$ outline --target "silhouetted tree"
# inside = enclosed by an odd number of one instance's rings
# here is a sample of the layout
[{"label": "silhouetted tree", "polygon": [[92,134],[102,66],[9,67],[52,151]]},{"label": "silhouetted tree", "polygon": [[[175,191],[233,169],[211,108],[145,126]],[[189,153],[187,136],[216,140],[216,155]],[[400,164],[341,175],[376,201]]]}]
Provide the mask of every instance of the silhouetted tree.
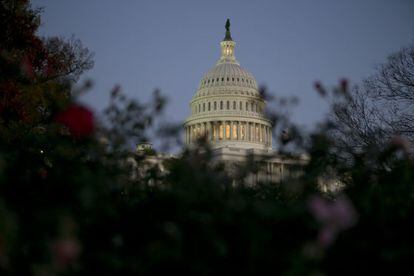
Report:
[{"label": "silhouetted tree", "polygon": [[414,46],[410,46],[402,49],[396,53],[389,56],[386,62],[380,65],[374,75],[363,81],[363,85],[352,88],[349,95],[344,101],[335,103],[333,110],[333,121],[336,125],[333,132],[334,137],[338,140],[338,145],[345,149],[361,150],[361,148],[369,148],[373,146],[383,146],[387,144],[392,137],[397,135],[405,137],[414,142]]}]

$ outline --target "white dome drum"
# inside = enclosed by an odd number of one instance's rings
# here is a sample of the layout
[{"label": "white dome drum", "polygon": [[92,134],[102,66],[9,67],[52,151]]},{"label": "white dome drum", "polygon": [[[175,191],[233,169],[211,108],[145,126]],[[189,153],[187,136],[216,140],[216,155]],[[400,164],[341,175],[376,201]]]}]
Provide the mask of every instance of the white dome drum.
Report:
[{"label": "white dome drum", "polygon": [[264,113],[265,107],[265,102],[258,91],[256,80],[251,74],[240,66],[234,55],[235,42],[231,38],[229,21],[226,22],[226,35],[224,39],[221,43],[221,56],[215,67],[208,71],[202,79],[196,93],[190,102],[191,114],[184,123],[185,135],[185,142],[189,147],[198,139],[205,135],[213,148],[230,147],[249,149],[271,150],[272,146],[272,126],[270,121],[266,118]]}]

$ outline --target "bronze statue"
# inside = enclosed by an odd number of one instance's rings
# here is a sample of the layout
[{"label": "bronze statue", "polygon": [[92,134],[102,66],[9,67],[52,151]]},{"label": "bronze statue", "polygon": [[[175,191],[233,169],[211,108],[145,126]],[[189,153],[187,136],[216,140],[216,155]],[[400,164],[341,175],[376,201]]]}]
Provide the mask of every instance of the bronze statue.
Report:
[{"label": "bronze statue", "polygon": [[224,41],[232,41],[230,30],[230,19],[227,19],[225,26],[226,31],[226,35],[225,36]]}]

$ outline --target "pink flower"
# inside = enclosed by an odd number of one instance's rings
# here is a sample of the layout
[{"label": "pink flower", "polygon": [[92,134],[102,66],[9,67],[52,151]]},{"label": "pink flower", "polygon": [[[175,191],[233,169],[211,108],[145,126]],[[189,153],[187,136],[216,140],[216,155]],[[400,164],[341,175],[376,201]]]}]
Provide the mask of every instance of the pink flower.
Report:
[{"label": "pink flower", "polygon": [[318,243],[323,247],[329,247],[335,239],[338,233],[352,227],[356,223],[357,215],[355,210],[348,198],[343,195],[337,198],[333,201],[330,201],[319,196],[314,196],[309,199],[309,210],[315,218],[322,226],[318,235]]},{"label": "pink flower", "polygon": [[71,134],[76,138],[80,138],[88,136],[92,134],[95,127],[93,114],[90,110],[85,107],[75,104],[71,104],[67,109],[60,113],[56,117],[56,122],[66,126]]}]

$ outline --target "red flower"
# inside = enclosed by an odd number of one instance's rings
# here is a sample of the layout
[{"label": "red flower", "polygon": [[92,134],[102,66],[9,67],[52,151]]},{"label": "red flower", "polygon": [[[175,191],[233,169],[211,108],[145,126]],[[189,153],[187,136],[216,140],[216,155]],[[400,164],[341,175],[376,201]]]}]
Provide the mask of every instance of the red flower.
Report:
[{"label": "red flower", "polygon": [[56,122],[66,126],[71,134],[76,138],[80,138],[91,135],[94,130],[94,119],[93,114],[90,110],[83,106],[75,104],[72,104],[65,110],[60,113],[56,116]]},{"label": "red flower", "polygon": [[81,247],[79,243],[76,239],[72,238],[65,238],[55,241],[52,245],[52,251],[56,265],[61,269],[64,269],[70,265],[74,262],[75,262],[79,255],[80,255]]},{"label": "red flower", "polygon": [[25,56],[22,61],[21,65],[21,69],[24,74],[28,77],[30,78],[34,78],[35,74],[34,71],[34,67],[31,58],[29,56]]}]

